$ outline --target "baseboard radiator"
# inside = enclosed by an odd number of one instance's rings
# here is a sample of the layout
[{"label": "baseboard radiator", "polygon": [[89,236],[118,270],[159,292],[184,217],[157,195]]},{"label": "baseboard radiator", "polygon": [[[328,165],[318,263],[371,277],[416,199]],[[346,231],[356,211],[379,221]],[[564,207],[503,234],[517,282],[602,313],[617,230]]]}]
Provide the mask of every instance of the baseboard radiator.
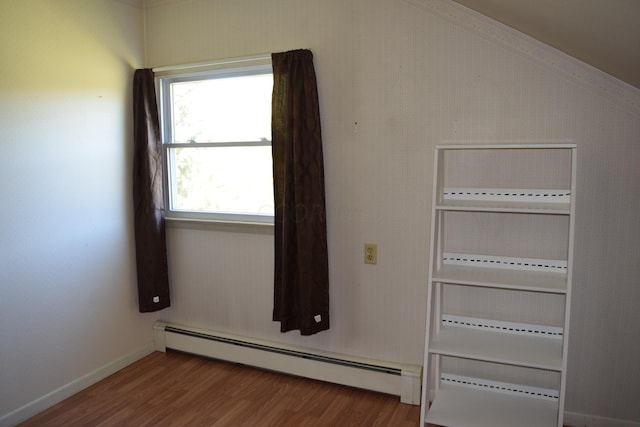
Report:
[{"label": "baseboard radiator", "polygon": [[168,349],[176,350],[211,358],[237,363],[303,377],[365,389],[399,396],[402,403],[420,405],[421,366],[381,362],[330,353],[319,352],[297,347],[283,345],[276,343],[194,328],[158,321],[154,325],[155,350],[164,352]]}]

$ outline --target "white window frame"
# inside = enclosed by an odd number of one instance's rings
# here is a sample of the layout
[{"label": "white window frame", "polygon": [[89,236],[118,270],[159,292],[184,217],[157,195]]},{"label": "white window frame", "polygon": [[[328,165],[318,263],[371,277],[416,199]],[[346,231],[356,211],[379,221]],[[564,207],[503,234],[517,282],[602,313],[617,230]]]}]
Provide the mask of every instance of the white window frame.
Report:
[{"label": "white window frame", "polygon": [[163,193],[165,208],[165,219],[170,220],[182,220],[187,221],[241,224],[274,225],[274,215],[259,215],[232,213],[175,210],[171,209],[173,193],[177,189],[171,188],[172,174],[171,165],[176,163],[169,160],[172,155],[172,148],[196,147],[201,148],[234,147],[271,146],[271,140],[222,142],[200,142],[193,144],[173,142],[173,126],[171,112],[171,106],[170,85],[175,83],[202,80],[210,78],[226,78],[268,74],[273,73],[270,58],[261,60],[259,65],[238,65],[238,61],[234,61],[230,64],[215,65],[188,72],[182,70],[170,71],[156,74],[156,87],[158,95],[158,103],[162,143],[163,185]]}]

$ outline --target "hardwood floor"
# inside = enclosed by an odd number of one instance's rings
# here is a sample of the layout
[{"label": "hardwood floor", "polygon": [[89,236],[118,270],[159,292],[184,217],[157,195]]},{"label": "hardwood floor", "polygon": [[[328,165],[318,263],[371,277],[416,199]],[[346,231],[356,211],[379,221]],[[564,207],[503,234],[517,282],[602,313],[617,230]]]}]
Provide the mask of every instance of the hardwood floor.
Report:
[{"label": "hardwood floor", "polygon": [[260,370],[249,367],[212,360],[175,352],[156,352],[22,423],[20,427],[39,426],[232,426],[388,426],[399,427],[419,426],[420,406],[402,404],[398,397]]}]

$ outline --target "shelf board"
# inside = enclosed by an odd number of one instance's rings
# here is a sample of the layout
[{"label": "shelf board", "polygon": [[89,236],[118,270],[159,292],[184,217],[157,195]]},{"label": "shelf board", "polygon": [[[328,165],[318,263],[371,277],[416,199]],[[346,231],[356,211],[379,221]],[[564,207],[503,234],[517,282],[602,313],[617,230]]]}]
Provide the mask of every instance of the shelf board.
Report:
[{"label": "shelf board", "polygon": [[475,267],[455,265],[443,265],[440,269],[433,274],[432,281],[436,282],[474,286],[498,288],[551,293],[566,294],[567,284],[567,278],[565,273],[514,270],[497,268]]},{"label": "shelf board", "polygon": [[439,203],[435,207],[436,210],[446,210],[465,211],[488,212],[522,213],[535,214],[571,215],[571,207],[569,203],[535,202],[497,201],[473,200],[447,200]]},{"label": "shelf board", "polygon": [[460,210],[486,212],[500,212],[542,214],[552,214],[571,215],[571,189],[540,189],[522,188],[444,187],[441,191],[435,208],[441,210]]},{"label": "shelf board", "polygon": [[577,144],[573,143],[562,143],[504,143],[500,144],[496,143],[462,144],[458,143],[444,144],[439,144],[434,147],[438,150],[491,150],[514,149],[522,150],[523,149],[535,150],[544,149],[573,149],[577,148]]},{"label": "shelf board", "polygon": [[557,402],[542,399],[517,396],[506,393],[482,390],[477,390],[462,386],[446,385],[441,385],[435,396],[433,403],[426,416],[426,422],[443,426],[468,427],[532,427],[557,426],[558,407]]},{"label": "shelf board", "polygon": [[556,371],[562,370],[562,338],[538,337],[490,331],[485,331],[460,327],[442,326],[439,332],[434,338],[429,347],[429,352],[442,355],[466,358]]}]

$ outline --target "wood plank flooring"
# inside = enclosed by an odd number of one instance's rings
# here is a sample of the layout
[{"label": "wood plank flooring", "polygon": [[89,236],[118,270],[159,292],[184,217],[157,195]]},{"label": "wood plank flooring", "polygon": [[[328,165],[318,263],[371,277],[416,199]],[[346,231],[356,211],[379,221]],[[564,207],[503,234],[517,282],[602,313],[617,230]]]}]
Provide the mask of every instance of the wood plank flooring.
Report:
[{"label": "wood plank flooring", "polygon": [[22,423],[20,427],[41,426],[224,426],[374,426],[413,427],[419,425],[420,406],[401,404],[399,397],[270,372],[240,365],[217,361],[176,352],[156,352]]}]

